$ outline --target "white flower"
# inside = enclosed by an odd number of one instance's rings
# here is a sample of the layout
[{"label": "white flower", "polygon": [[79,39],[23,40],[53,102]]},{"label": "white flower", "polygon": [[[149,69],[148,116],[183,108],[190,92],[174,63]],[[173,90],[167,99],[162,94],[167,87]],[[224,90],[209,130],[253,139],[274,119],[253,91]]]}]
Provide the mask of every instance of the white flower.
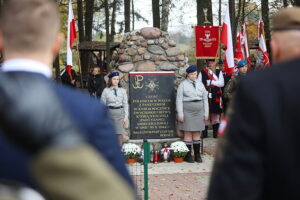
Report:
[{"label": "white flower", "polygon": [[126,155],[132,153],[132,154],[136,154],[136,155],[141,153],[141,149],[138,145],[131,143],[124,143],[122,146],[122,152]]},{"label": "white flower", "polygon": [[189,152],[189,150],[184,142],[180,141],[176,141],[176,142],[171,143],[170,148],[172,150],[175,152]]}]

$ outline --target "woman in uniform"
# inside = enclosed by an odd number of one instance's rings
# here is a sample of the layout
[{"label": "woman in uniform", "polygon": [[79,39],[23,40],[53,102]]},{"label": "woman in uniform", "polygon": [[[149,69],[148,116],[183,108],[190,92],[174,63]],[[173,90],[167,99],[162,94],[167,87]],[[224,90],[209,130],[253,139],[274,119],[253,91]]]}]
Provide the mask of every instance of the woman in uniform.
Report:
[{"label": "woman in uniform", "polygon": [[192,65],[186,69],[186,78],[179,86],[177,91],[176,106],[178,114],[179,128],[181,130],[184,132],[184,141],[189,149],[190,150],[187,155],[185,159],[188,162],[193,163],[194,161],[191,155],[192,144],[193,145],[195,158],[195,162],[202,162],[200,154],[200,131],[205,130],[204,120],[208,119],[209,112],[208,103],[207,92],[202,82],[197,81],[197,67]]},{"label": "woman in uniform", "polygon": [[108,106],[110,114],[114,123],[118,137],[121,145],[123,143],[124,137],[123,135],[126,134],[125,128],[126,128],[128,120],[128,100],[126,90],[122,88],[120,88],[119,79],[119,73],[117,72],[113,72],[108,75],[109,79],[107,83],[107,87],[103,90],[101,98],[104,103]]}]

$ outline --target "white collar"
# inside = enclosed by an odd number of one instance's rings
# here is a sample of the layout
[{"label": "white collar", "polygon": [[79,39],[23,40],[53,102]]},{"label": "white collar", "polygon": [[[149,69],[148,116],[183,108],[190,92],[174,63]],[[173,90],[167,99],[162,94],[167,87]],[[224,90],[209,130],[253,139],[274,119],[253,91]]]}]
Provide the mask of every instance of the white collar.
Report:
[{"label": "white collar", "polygon": [[1,71],[6,72],[21,71],[37,73],[42,74],[47,77],[50,78],[52,77],[52,73],[50,67],[43,63],[30,59],[16,58],[18,59],[11,59],[4,62]]}]

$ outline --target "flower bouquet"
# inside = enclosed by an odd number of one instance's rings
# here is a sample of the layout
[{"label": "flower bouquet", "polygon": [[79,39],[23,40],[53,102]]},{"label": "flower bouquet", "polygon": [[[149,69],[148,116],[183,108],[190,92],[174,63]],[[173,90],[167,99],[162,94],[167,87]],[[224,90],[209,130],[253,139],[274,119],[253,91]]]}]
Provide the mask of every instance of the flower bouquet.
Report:
[{"label": "flower bouquet", "polygon": [[179,162],[182,162],[184,157],[185,157],[187,153],[189,150],[184,142],[180,141],[176,141],[176,142],[171,143],[170,148],[171,150],[171,154],[174,159],[175,163],[177,159],[175,158],[183,158],[179,160],[181,161]]},{"label": "flower bouquet", "polygon": [[122,152],[123,152],[125,157],[127,158],[127,162],[130,163],[135,162],[135,161],[139,156],[141,152],[141,148],[137,145],[132,143],[124,143],[122,146]]}]

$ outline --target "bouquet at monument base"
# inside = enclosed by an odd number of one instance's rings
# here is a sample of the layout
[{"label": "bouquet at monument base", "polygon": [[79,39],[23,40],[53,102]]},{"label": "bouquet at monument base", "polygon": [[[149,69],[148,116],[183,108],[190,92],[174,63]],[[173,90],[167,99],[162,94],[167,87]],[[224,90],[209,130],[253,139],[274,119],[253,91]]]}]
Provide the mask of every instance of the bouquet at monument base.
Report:
[{"label": "bouquet at monument base", "polygon": [[176,142],[171,143],[170,147],[172,156],[173,158],[175,157],[180,158],[178,157],[182,157],[182,158],[186,156],[187,152],[189,152],[189,150],[184,142],[180,141],[176,141]]},{"label": "bouquet at monument base", "polygon": [[134,159],[138,158],[141,153],[141,149],[138,145],[131,143],[124,143],[122,146],[122,151],[127,159]]}]

